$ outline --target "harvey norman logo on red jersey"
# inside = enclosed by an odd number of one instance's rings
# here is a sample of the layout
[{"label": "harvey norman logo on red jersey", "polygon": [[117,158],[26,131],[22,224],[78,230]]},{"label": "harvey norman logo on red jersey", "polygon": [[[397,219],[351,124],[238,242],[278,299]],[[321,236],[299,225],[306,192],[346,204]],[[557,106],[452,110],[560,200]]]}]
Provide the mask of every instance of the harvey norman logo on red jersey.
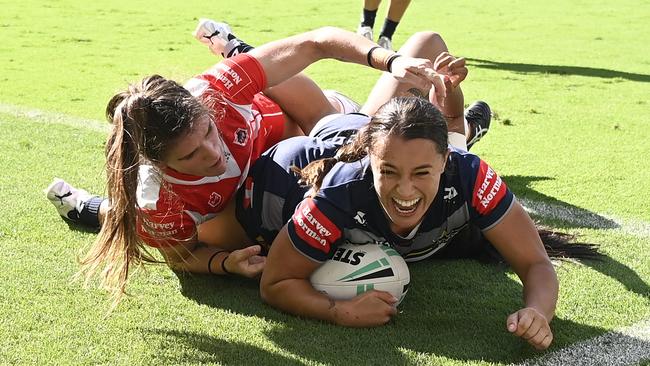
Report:
[{"label": "harvey norman logo on red jersey", "polygon": [[292,218],[295,227],[296,233],[301,239],[311,246],[324,252],[329,254],[330,245],[340,238],[341,233],[337,226],[327,218],[316,206],[312,198],[303,201],[296,210]]},{"label": "harvey norman logo on red jersey", "polygon": [[214,75],[218,83],[221,83],[227,92],[228,95],[234,96],[241,91],[251,83],[251,79],[244,69],[239,64],[227,62],[229,61],[227,59],[215,66]]},{"label": "harvey norman logo on red jersey", "polygon": [[474,188],[474,194],[472,200],[472,205],[479,213],[483,215],[487,214],[493,210],[505,195],[506,191],[506,187],[502,180],[491,167],[481,160]]}]

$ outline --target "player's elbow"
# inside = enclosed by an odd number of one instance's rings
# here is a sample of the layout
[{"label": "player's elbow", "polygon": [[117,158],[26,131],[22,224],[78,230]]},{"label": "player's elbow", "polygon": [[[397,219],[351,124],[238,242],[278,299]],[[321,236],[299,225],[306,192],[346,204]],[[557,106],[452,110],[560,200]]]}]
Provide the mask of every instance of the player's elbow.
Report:
[{"label": "player's elbow", "polygon": [[325,26],[308,33],[306,42],[311,42],[311,47],[313,47],[313,51],[317,53],[319,59],[331,57],[331,44],[335,38],[336,39],[341,38],[341,34],[342,30],[338,28],[330,26]]},{"label": "player's elbow", "polygon": [[262,300],[266,303],[272,305],[274,302],[275,294],[274,287],[275,283],[271,282],[267,275],[266,277],[264,271],[260,280],[260,295]]}]

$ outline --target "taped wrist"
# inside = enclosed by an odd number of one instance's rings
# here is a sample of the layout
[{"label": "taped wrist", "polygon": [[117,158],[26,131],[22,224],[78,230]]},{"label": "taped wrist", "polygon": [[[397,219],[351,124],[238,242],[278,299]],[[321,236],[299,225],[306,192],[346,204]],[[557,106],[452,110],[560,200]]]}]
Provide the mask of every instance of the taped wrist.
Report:
[{"label": "taped wrist", "polygon": [[230,34],[228,36],[229,40],[224,47],[224,51],[222,55],[225,58],[229,58],[235,56],[239,54],[248,52],[254,48],[243,41],[237,38],[234,35]]},{"label": "taped wrist", "polygon": [[387,50],[378,46],[375,46],[370,49],[367,54],[367,61],[368,65],[376,69],[390,72],[390,66],[392,66],[392,61],[396,58],[401,56],[392,51]]}]

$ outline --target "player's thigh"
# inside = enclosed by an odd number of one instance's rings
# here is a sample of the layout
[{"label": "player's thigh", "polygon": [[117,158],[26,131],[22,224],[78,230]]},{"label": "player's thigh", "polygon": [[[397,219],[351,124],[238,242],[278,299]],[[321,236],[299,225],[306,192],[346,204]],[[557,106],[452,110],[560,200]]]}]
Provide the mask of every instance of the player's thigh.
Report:
[{"label": "player's thigh", "polygon": [[324,141],[332,143],[339,146],[345,143],[353,136],[357,133],[359,129],[367,125],[370,119],[368,116],[358,113],[352,113],[348,114],[337,114],[329,115],[321,119],[314,127],[309,136],[318,138]]},{"label": "player's thigh", "polygon": [[[309,133],[318,120],[329,114],[336,113],[336,111],[318,85],[304,74],[299,74],[271,88],[266,89],[264,93],[276,102],[282,109],[288,117],[288,121],[295,123],[305,134]],[[289,132],[292,126],[286,126]]]}]

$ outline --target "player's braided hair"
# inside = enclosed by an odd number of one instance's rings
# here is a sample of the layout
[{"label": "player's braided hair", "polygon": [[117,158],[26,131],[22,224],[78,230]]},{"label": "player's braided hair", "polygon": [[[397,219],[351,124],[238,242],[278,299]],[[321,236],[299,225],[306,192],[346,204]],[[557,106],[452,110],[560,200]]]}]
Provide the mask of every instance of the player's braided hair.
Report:
[{"label": "player's braided hair", "polygon": [[339,149],[335,157],[318,160],[309,164],[301,170],[294,169],[300,176],[302,183],[312,187],[313,192],[317,192],[320,187],[325,176],[337,162],[350,162],[359,161],[371,152],[379,140],[390,135],[399,136],[405,139],[423,138],[434,142],[438,153],[445,154],[447,150],[447,126],[445,118],[436,107],[424,99],[413,97],[398,97],[390,100],[380,108],[367,125],[362,128],[350,142]]},{"label": "player's braided hair", "polygon": [[202,101],[192,96],[190,92],[177,83],[157,75],[153,75],[136,84],[129,85],[128,89],[115,95],[108,103],[106,111],[107,119],[114,125],[105,147],[108,196],[110,203],[110,210],[104,219],[98,238],[89,251],[81,260],[82,268],[87,280],[100,271],[101,286],[109,290],[113,296],[115,306],[124,293],[130,266],[148,262],[156,262],[138,236],[136,221],[139,213],[136,195],[140,163],[146,160],[155,164],[163,161],[168,148],[179,138],[191,131],[194,121],[208,114],[209,110]]}]

